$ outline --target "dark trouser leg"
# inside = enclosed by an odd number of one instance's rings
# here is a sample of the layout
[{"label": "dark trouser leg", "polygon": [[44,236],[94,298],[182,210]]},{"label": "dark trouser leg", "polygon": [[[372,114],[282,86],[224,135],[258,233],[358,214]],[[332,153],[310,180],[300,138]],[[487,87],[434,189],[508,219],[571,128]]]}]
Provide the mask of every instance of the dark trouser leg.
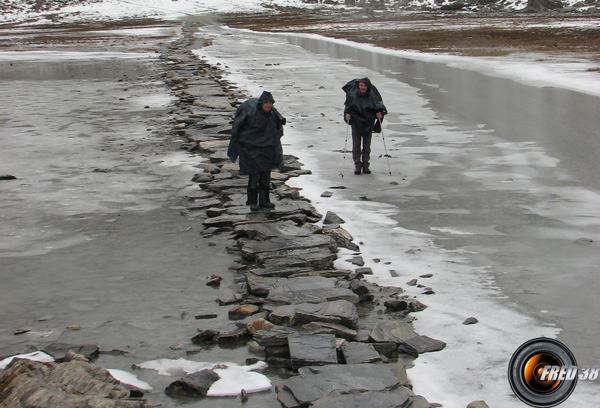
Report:
[{"label": "dark trouser leg", "polygon": [[361,144],[361,140],[360,129],[356,126],[352,126],[352,139],[353,145],[352,152],[353,160],[355,167],[355,174],[359,174],[362,168],[361,155],[362,157]]},{"label": "dark trouser leg", "polygon": [[362,162],[363,172],[367,174],[371,173],[369,169],[370,159],[371,147],[372,137],[372,133],[369,133],[363,136]]},{"label": "dark trouser leg", "polygon": [[260,177],[260,173],[255,173],[249,175],[247,190],[247,200],[246,205],[250,205],[252,210],[257,210],[258,208],[259,183]]},{"label": "dark trouser leg", "polygon": [[261,172],[259,182],[259,207],[268,208],[274,208],[275,205],[271,203],[269,197],[270,193],[270,189],[271,171]]}]

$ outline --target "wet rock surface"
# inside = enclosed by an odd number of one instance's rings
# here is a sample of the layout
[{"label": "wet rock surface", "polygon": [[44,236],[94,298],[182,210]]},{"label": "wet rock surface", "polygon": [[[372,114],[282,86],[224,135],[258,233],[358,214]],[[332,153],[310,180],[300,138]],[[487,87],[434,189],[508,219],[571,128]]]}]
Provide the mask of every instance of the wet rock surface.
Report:
[{"label": "wet rock surface", "polygon": [[[362,406],[375,398],[384,406],[417,407],[430,405],[424,397],[414,395],[407,380],[406,367],[418,354],[442,350],[445,342],[419,335],[411,328],[411,314],[426,307],[414,299],[404,299],[399,288],[383,288],[364,280],[364,276],[372,273],[349,232],[339,226],[345,221],[332,212],[322,215],[296,190],[285,185],[287,179],[309,173],[295,157],[287,155],[284,166],[272,176],[271,199],[276,208],[251,212],[245,201],[247,178],[225,156],[231,123],[237,104],[248,97],[222,79],[220,69],[201,61],[191,50],[197,46],[195,23],[185,23],[182,38],[170,45],[160,56],[168,69],[162,77],[174,97],[172,132],[181,142],[182,149],[199,158],[198,173],[189,176],[198,187],[186,191],[187,207],[181,213],[205,227],[198,239],[219,238],[214,250],[228,252],[235,260],[228,271],[210,271],[206,283],[212,287],[215,307],[226,308],[230,322],[211,325],[212,309],[196,314],[196,320],[202,320],[202,328],[190,327],[189,343],[176,348],[195,354],[194,345],[208,350],[215,345],[230,348],[248,348],[248,354],[265,360],[272,371],[281,370],[276,388],[279,402],[285,407],[324,406]],[[171,397],[204,398],[212,383],[218,379],[213,371],[200,371],[183,377],[166,388],[165,393]],[[59,361],[66,361],[69,351],[90,361],[100,352],[98,347],[55,344],[44,349]],[[356,251],[355,270],[336,270],[333,265],[339,246]],[[125,391],[119,406],[145,406],[145,401],[129,401]],[[24,368],[33,372],[48,369],[20,363]],[[38,388],[50,398],[55,392],[38,384]],[[231,277],[233,284],[222,284],[223,276]],[[73,362],[51,365],[57,367],[80,362]],[[71,397],[63,396],[62,402],[67,403]],[[15,398],[24,402],[25,395]]]}]

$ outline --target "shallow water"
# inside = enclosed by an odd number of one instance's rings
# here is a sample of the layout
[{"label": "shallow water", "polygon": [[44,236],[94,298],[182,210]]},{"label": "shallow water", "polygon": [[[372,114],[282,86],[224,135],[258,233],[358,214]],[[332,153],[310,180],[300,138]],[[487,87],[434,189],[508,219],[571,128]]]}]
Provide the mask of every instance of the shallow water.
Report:
[{"label": "shallow water", "polygon": [[[465,407],[471,400],[484,399],[492,406],[517,407],[524,405],[514,398],[505,376],[511,354],[525,341],[539,336],[556,337],[570,347],[581,366],[600,364],[600,352],[594,340],[598,333],[598,299],[600,194],[597,159],[600,98],[592,95],[512,80],[487,72],[460,68],[469,63],[459,59],[457,64],[431,62],[307,36],[260,34],[210,27],[200,35],[214,38],[213,45],[197,51],[199,55],[229,68],[229,79],[245,87],[253,96],[265,89],[273,93],[278,110],[289,119],[283,141],[313,172],[313,176],[293,181],[322,213],[331,210],[342,216],[375,274],[372,279],[380,284],[398,285],[430,307],[414,322],[418,332],[448,342],[445,351],[420,356],[409,373],[417,392],[447,407]],[[373,138],[372,176],[353,176],[346,131],[342,118],[343,100],[342,85],[350,79],[368,76],[381,92],[389,112],[384,123],[384,135]],[[580,383],[564,407],[593,407],[599,391],[596,383]],[[404,285],[413,277],[436,291],[434,296],[422,295],[423,289]],[[473,315],[480,323],[464,327],[462,321]],[[319,197],[324,190],[334,191],[333,199]],[[343,256],[338,266],[352,269]],[[432,272],[432,279],[419,277]],[[389,270],[401,275],[394,279]]]}]

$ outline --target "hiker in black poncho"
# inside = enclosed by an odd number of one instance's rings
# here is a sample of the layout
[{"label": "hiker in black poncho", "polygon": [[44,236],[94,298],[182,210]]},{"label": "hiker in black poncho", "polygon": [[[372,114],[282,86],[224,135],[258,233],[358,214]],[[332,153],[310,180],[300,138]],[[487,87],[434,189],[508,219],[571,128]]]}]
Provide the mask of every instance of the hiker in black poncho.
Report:
[{"label": "hiker in black poncho", "polygon": [[240,171],[249,175],[247,190],[247,200],[246,205],[250,205],[251,211],[257,211],[259,207],[268,208],[275,208],[269,199],[271,170],[281,167],[283,163],[283,152],[280,139],[283,134],[283,127],[287,120],[272,106],[275,102],[271,93],[264,91],[258,99],[254,98],[249,99],[239,106],[234,117],[231,136],[227,155],[234,163],[239,156],[239,163]]},{"label": "hiker in black poncho", "polygon": [[344,114],[345,121],[351,125],[353,146],[352,152],[355,169],[354,174],[361,174],[361,171],[366,174],[372,173],[369,168],[370,162],[371,143],[373,130],[377,133],[381,132],[381,122],[387,111],[380,94],[376,87],[372,84],[368,78],[361,79],[355,79],[350,81],[342,87],[346,95]]}]

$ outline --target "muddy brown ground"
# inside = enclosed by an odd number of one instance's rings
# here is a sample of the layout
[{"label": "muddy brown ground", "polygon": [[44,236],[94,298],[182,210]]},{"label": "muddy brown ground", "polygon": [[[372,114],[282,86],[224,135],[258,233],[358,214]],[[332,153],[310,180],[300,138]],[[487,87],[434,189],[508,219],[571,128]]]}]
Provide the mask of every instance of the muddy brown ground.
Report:
[{"label": "muddy brown ground", "polygon": [[462,14],[426,13],[422,14],[366,13],[335,13],[304,11],[287,11],[274,15],[235,15],[224,17],[221,22],[235,28],[246,28],[258,31],[290,31],[312,33],[364,43],[368,43],[392,49],[477,56],[496,56],[519,52],[533,52],[577,55],[600,62],[600,15],[507,13],[497,14],[484,13]]}]

